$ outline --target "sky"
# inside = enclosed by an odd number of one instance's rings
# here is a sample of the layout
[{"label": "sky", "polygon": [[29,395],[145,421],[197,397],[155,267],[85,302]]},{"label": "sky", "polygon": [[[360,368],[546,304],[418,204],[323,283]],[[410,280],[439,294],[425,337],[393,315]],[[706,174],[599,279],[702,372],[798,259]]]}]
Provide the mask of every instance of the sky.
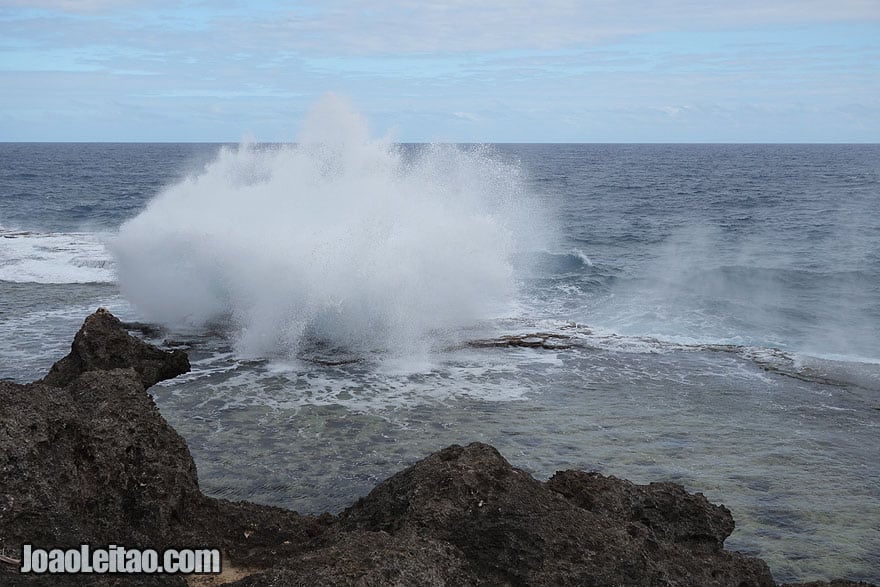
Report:
[{"label": "sky", "polygon": [[306,112],[328,92],[344,96],[369,120],[374,134],[407,142],[880,142],[880,0],[302,0],[0,0],[0,141],[165,141],[178,142],[295,141]]}]

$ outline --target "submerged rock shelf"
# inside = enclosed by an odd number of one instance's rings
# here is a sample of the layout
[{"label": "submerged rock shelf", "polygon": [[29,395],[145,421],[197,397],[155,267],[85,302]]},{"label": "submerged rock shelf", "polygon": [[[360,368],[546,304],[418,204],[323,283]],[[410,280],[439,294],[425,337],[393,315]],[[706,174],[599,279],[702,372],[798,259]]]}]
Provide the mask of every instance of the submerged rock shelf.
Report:
[{"label": "submerged rock shelf", "polygon": [[[189,362],[183,350],[164,351],[131,336],[122,322],[103,309],[88,317],[75,338],[69,355],[56,363],[46,377],[28,385],[0,382],[0,584],[38,584],[47,579],[17,572],[22,543],[48,548],[114,544],[132,548],[219,548],[223,554],[222,576],[89,576],[88,584],[379,585],[610,585],[775,586],[772,574],[763,560],[723,549],[724,541],[735,528],[731,511],[670,482],[641,485],[592,472],[562,471],[543,483],[509,464],[494,447],[479,443],[443,448],[388,479],[339,515],[312,516],[262,505],[211,498],[200,492],[195,464],[183,438],[164,420],[146,389],[155,383],[189,371]],[[559,346],[567,343],[549,336],[478,342],[493,346]],[[51,584],[83,584],[82,576],[54,575]],[[868,585],[842,581],[833,585]]]}]

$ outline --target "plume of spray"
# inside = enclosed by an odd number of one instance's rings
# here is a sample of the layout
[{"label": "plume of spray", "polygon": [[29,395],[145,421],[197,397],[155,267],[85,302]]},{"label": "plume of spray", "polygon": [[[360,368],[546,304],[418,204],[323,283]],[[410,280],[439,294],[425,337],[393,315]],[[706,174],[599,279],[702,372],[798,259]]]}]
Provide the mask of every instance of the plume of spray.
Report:
[{"label": "plume of spray", "polygon": [[160,192],[140,215],[125,223],[110,246],[116,259],[118,281],[125,295],[149,319],[172,326],[227,323],[239,353],[259,357],[295,354],[306,342],[315,340],[356,351],[420,349],[439,332],[450,332],[496,314],[511,301],[516,286],[511,257],[536,234],[534,205],[518,167],[503,162],[485,149],[430,144],[411,153],[387,139],[372,139],[366,122],[344,98],[326,95],[306,119],[298,144],[281,146],[247,144],[221,149],[216,159],[202,172]]}]

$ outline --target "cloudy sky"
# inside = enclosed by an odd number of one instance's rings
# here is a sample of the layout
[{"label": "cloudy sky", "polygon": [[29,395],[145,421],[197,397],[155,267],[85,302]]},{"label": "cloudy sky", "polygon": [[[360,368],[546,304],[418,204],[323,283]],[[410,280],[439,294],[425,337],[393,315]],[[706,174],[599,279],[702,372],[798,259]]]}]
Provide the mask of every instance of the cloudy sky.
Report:
[{"label": "cloudy sky", "polygon": [[328,90],[348,97],[380,136],[389,131],[399,141],[548,142],[880,142],[880,0],[243,0],[0,0],[0,141],[237,141],[246,136],[263,141],[294,141],[306,111]]}]

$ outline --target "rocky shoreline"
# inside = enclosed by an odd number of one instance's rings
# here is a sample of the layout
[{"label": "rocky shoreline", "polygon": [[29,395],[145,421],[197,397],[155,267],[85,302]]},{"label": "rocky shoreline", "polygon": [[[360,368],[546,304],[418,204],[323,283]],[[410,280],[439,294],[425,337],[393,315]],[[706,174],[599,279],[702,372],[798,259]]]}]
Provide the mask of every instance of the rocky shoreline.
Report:
[{"label": "rocky shoreline", "polygon": [[[577,585],[776,586],[770,571],[763,560],[724,550],[723,544],[734,528],[732,512],[672,483],[635,484],[596,473],[563,470],[544,483],[511,466],[492,446],[477,443],[444,448],[386,480],[339,515],[312,516],[272,507],[207,497],[200,492],[195,464],[183,438],[163,419],[147,390],[154,383],[189,371],[189,361],[182,351],[164,351],[131,336],[121,322],[104,309],[89,316],[75,338],[69,355],[57,362],[43,379],[24,385],[0,380],[0,584],[197,585]],[[49,578],[18,573],[17,561],[24,543],[48,548],[114,544],[132,548],[216,548],[222,551],[224,574],[186,577],[178,575],[54,575]],[[864,583],[837,581],[804,585],[868,586]]]}]

